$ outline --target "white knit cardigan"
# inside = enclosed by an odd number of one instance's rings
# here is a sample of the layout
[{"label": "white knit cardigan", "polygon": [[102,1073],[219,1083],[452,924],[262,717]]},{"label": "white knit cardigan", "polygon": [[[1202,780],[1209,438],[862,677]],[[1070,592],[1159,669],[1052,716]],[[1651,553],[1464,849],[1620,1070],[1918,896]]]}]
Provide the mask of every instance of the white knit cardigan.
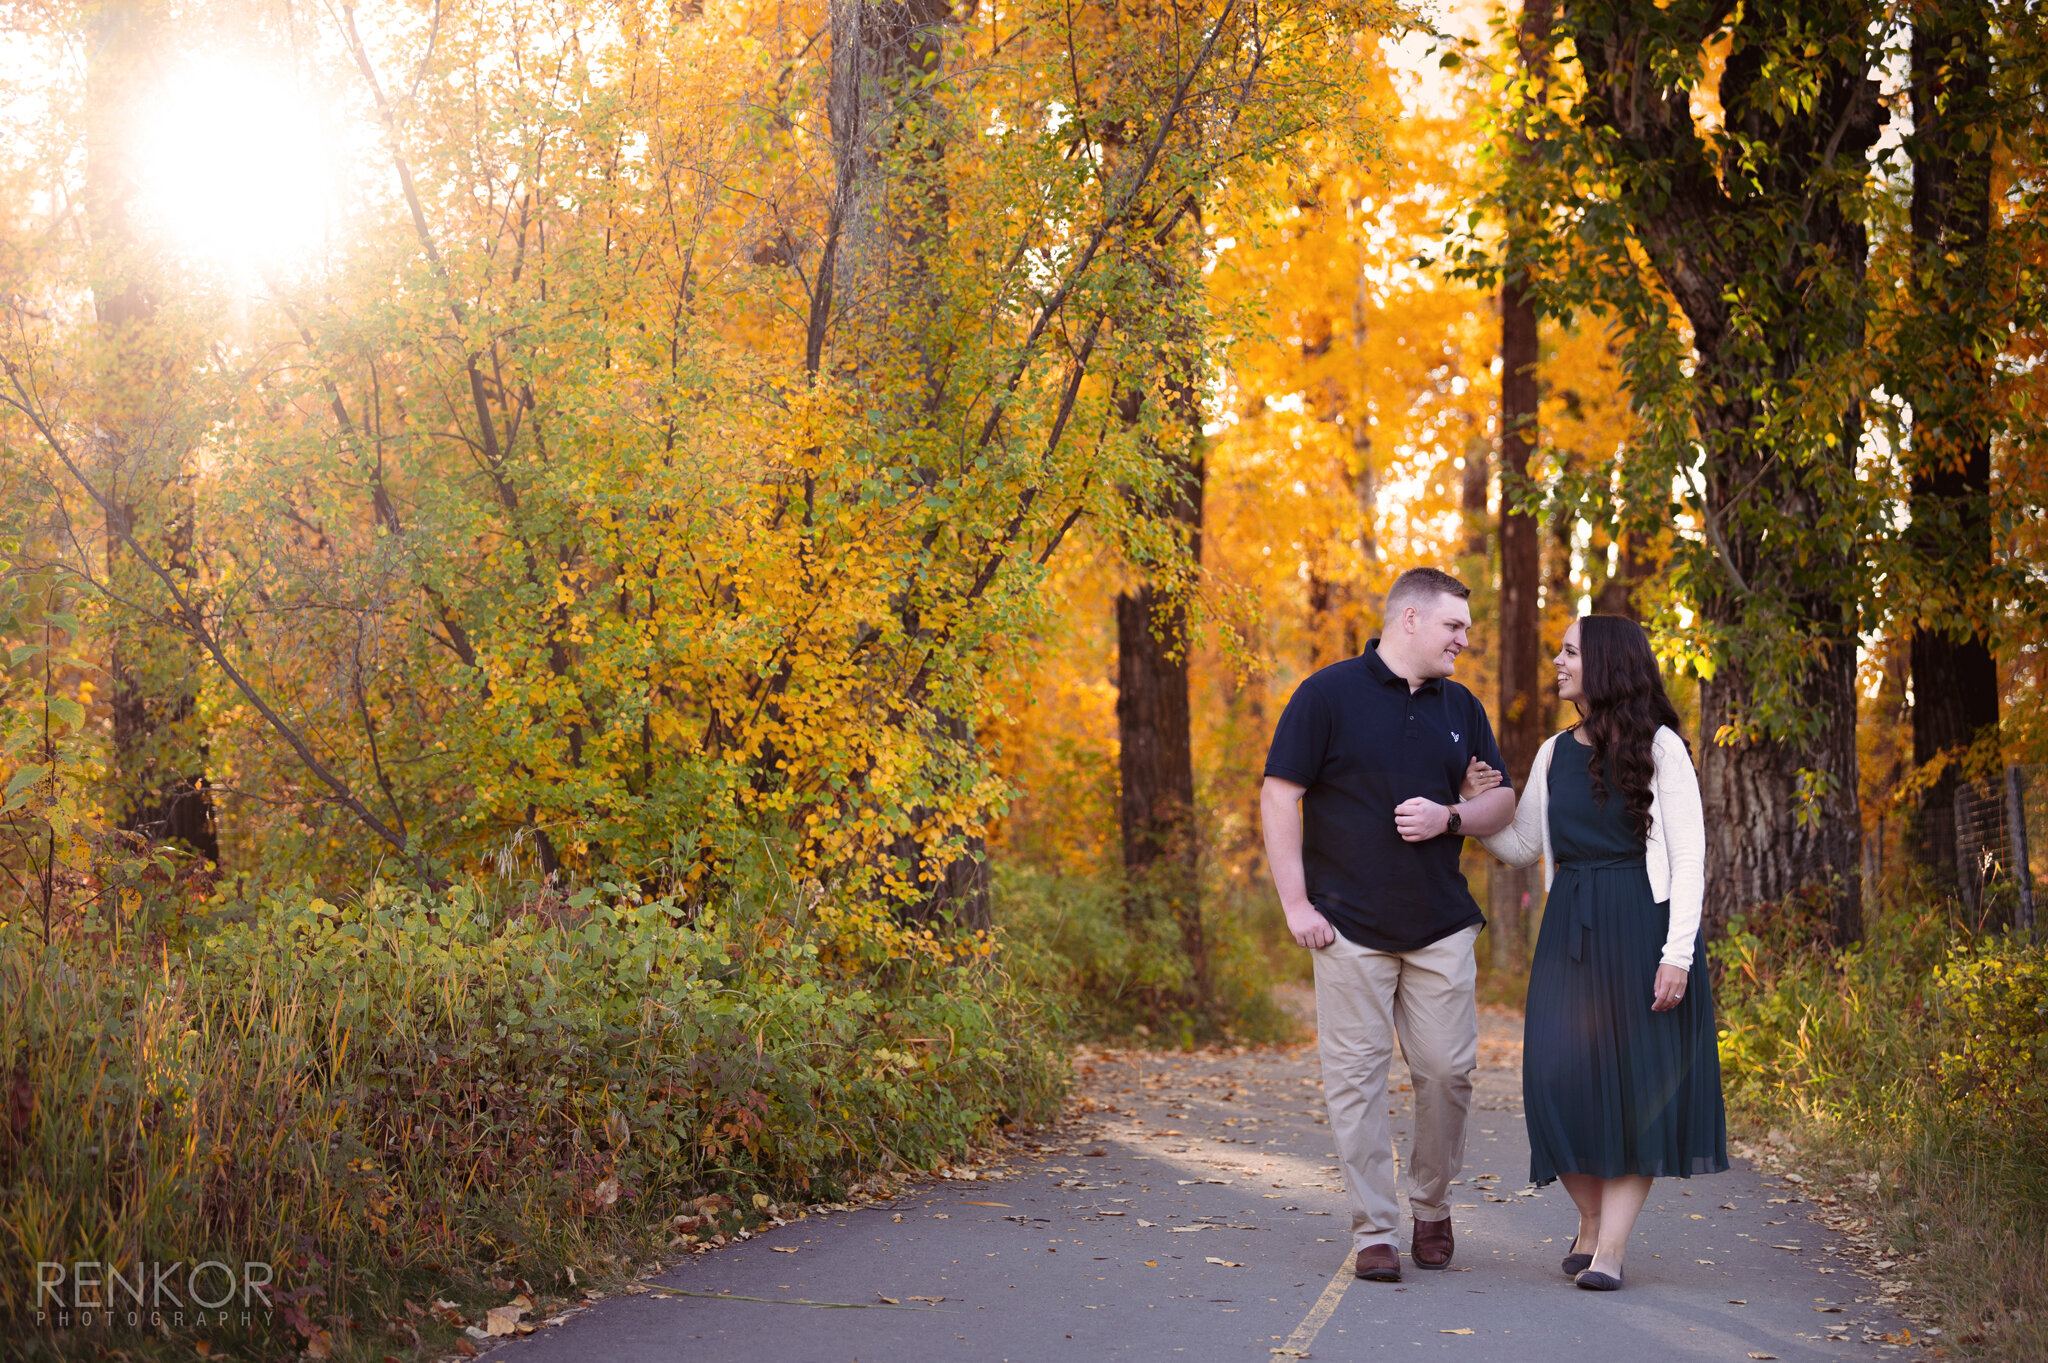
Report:
[{"label": "white knit cardigan", "polygon": [[[1646,866],[1654,898],[1669,902],[1669,925],[1661,962],[1690,972],[1695,938],[1700,924],[1704,890],[1705,828],[1698,779],[1682,739],[1669,727],[1659,727],[1653,739],[1654,775],[1651,810],[1652,823],[1646,846]],[[1547,809],[1547,775],[1554,747],[1561,740],[1578,742],[1568,731],[1546,740],[1537,753],[1510,827],[1480,840],[1495,857],[1520,868],[1544,860],[1546,891],[1554,879],[1555,867]]]}]

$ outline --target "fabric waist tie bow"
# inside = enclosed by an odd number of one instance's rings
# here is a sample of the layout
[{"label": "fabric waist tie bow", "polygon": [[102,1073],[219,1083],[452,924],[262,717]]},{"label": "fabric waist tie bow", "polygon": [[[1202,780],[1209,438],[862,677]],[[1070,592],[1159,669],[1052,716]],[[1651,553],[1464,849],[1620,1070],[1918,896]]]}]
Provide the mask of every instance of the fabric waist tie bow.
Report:
[{"label": "fabric waist tie bow", "polygon": [[1637,854],[1600,860],[1558,861],[1552,893],[1552,899],[1564,898],[1570,914],[1569,958],[1576,963],[1582,959],[1582,947],[1586,934],[1592,930],[1592,897],[1595,872],[1646,868],[1646,855]]}]

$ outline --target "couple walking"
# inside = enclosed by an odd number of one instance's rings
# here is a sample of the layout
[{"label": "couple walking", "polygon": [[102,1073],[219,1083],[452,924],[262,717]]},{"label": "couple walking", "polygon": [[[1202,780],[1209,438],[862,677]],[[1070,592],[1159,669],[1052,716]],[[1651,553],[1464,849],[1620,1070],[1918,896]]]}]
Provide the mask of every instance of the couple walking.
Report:
[{"label": "couple walking", "polygon": [[1330,1123],[1350,1199],[1356,1275],[1376,1281],[1399,1281],[1398,1216],[1386,1082],[1397,1037],[1413,1077],[1414,1127],[1410,1167],[1411,1259],[1418,1268],[1443,1269],[1455,1251],[1447,1190],[1462,1167],[1477,1042],[1474,940],[1485,922],[1458,867],[1463,836],[1475,836],[1511,866],[1545,861],[1550,894],[1532,966],[1526,1009],[1523,1084],[1533,1183],[1562,1179],[1578,1210],[1576,1236],[1562,1267],[1583,1289],[1619,1289],[1628,1239],[1655,1177],[1713,1173],[1728,1168],[1712,1002],[1705,978],[1693,978],[1703,892],[1704,827],[1697,779],[1646,635],[1632,620],[1594,614],[1572,624],[1555,659],[1559,698],[1577,705],[1581,721],[1542,744],[1518,803],[1481,702],[1450,677],[1470,627],[1469,590],[1449,574],[1430,568],[1404,572],[1387,595],[1384,632],[1359,656],[1320,670],[1301,684],[1281,717],[1266,764],[1261,807],[1269,865],[1294,939],[1313,952],[1320,1048]]}]

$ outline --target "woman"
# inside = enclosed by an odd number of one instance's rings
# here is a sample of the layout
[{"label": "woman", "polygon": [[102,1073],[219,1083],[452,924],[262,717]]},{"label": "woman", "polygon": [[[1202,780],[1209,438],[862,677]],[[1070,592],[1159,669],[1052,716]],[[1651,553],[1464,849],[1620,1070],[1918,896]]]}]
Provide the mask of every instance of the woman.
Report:
[{"label": "woman", "polygon": [[1562,1267],[1582,1289],[1615,1290],[1622,1286],[1624,1250],[1654,1178],[1719,1172],[1728,1168],[1714,1016],[1707,980],[1698,971],[1705,835],[1697,777],[1644,630],[1623,617],[1589,615],[1570,626],[1556,659],[1558,695],[1578,706],[1581,722],[1545,742],[1535,759],[1512,826],[1482,841],[1502,861],[1522,867],[1544,858],[1549,894],[1532,968],[1525,1015],[1524,1098],[1534,1184],[1561,1179],[1580,1213],[1577,1234]]}]

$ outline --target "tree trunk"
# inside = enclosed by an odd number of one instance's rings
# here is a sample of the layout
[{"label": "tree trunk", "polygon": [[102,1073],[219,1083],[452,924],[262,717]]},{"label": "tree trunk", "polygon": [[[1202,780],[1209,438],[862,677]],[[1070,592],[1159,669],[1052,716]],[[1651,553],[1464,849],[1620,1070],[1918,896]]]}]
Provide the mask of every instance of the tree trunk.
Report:
[{"label": "tree trunk", "polygon": [[[1830,392],[1837,363],[1863,346],[1861,301],[1868,246],[1860,204],[1869,179],[1864,156],[1880,135],[1886,115],[1853,42],[1811,50],[1804,33],[1861,33],[1869,11],[1837,0],[1697,12],[1592,0],[1567,0],[1573,45],[1588,79],[1580,110],[1612,150],[1613,175],[1635,244],[1691,327],[1691,433],[1673,449],[1675,479],[1704,455],[1700,519],[1706,547],[1692,568],[1700,613],[1719,641],[1714,676],[1703,685],[1700,765],[1708,828],[1706,922],[1716,932],[1732,914],[1807,890],[1835,943],[1860,935],[1861,869],[1854,689],[1860,581],[1850,534],[1825,532],[1858,516],[1853,467],[1863,428],[1853,386],[1839,384],[1842,409],[1825,439],[1787,424],[1779,414]],[[1728,140],[1703,139],[1692,110],[1693,88],[1666,57],[1729,42],[1719,89]],[[1778,54],[1791,47],[1814,52],[1802,104],[1787,106]],[[1659,306],[1650,306],[1637,325],[1666,326]]]},{"label": "tree trunk", "polygon": [[[1778,740],[1715,744],[1713,733],[1749,705],[1750,687],[1736,668],[1725,668],[1701,686],[1701,741],[1697,756],[1707,830],[1705,920],[1709,937],[1718,936],[1734,915],[1759,906],[1777,905],[1804,891],[1814,897],[1806,909],[1833,943],[1846,944],[1860,937],[1862,847],[1855,744],[1855,651],[1853,643],[1836,646],[1824,667],[1815,667],[1816,692],[1832,698],[1836,706],[1816,743],[1801,747]],[[1802,782],[1801,771],[1813,772],[1827,784],[1824,791],[1811,790],[1812,779]]]},{"label": "tree trunk", "polygon": [[[1499,297],[1501,324],[1501,500],[1499,623],[1499,741],[1508,777],[1518,792],[1523,789],[1546,728],[1542,699],[1541,564],[1539,525],[1534,513],[1513,508],[1524,487],[1538,438],[1540,337],[1539,316],[1526,273],[1531,222],[1511,220],[1506,250],[1508,266]],[[1536,870],[1495,865],[1489,871],[1489,905],[1495,967],[1512,971],[1521,959],[1527,930],[1526,911],[1538,886]],[[1551,0],[1524,0],[1517,39],[1523,79],[1533,92],[1547,79]],[[1525,159],[1535,154],[1525,126],[1517,131],[1512,155]]]},{"label": "tree trunk", "polygon": [[1461,482],[1461,521],[1465,533],[1463,555],[1481,560],[1488,552],[1489,529],[1488,516],[1492,468],[1489,443],[1483,435],[1476,435],[1466,441]]},{"label": "tree trunk", "polygon": [[1185,606],[1145,583],[1116,597],[1118,652],[1118,697],[1116,709],[1120,742],[1120,818],[1124,866],[1131,872],[1145,872],[1163,859],[1191,867],[1194,860],[1194,787],[1191,750],[1189,673]]},{"label": "tree trunk", "polygon": [[[1183,600],[1148,580],[1117,596],[1120,775],[1120,817],[1124,865],[1130,872],[1143,872],[1165,858],[1192,869],[1196,861],[1187,618]],[[1154,455],[1168,464],[1174,487],[1152,510],[1176,523],[1194,562],[1199,564],[1205,469],[1199,454],[1187,457],[1161,450]],[[1193,423],[1200,419],[1192,384],[1175,384],[1175,414]]]},{"label": "tree trunk", "polygon": [[[1915,621],[1911,642],[1913,758],[1920,765],[1959,755],[1999,719],[1999,680],[1977,585],[1993,562],[1990,504],[1989,374],[1973,349],[1979,305],[1989,296],[1986,255],[1991,219],[1989,12],[1982,0],[1945,0],[1916,7],[1911,49],[1914,132],[1908,142],[1914,174],[1911,220],[1917,324],[1934,332],[1906,391],[1915,413],[1910,452],[1910,547],[1942,616]],[[1959,772],[1952,761],[1923,793],[1909,850],[1944,882],[1956,876],[1958,843],[1953,804]]]},{"label": "tree trunk", "polygon": [[206,740],[198,716],[199,652],[187,635],[152,618],[150,603],[162,603],[158,585],[126,549],[125,534],[148,546],[161,564],[190,581],[196,577],[194,513],[179,423],[158,409],[169,396],[140,374],[166,368],[153,329],[155,306],[131,215],[137,180],[132,143],[158,21],[136,0],[113,0],[100,8],[89,47],[86,210],[92,253],[92,284],[97,322],[103,336],[94,399],[103,482],[112,504],[105,530],[108,583],[118,605],[107,643],[113,761],[112,821],[153,842],[173,842],[216,864],[220,856],[213,804],[204,773]]},{"label": "tree trunk", "polygon": [[[946,145],[927,125],[934,108],[928,92],[944,51],[945,28],[955,17],[948,0],[832,0],[829,11],[833,47],[828,107],[835,157],[835,192],[831,239],[811,317],[811,363],[818,364],[828,321],[839,329],[838,368],[864,376],[872,403],[892,408],[890,426],[909,431],[929,423],[936,361],[929,339],[936,303],[924,263],[933,239],[946,231],[947,203],[942,169]],[[901,910],[911,921],[934,922],[949,915],[959,925],[984,929],[991,924],[990,878],[984,837],[971,835],[960,855],[941,867],[929,866],[914,832],[893,840],[887,854],[909,868],[920,893]],[[928,717],[942,736],[962,745],[974,741],[967,723],[959,717],[943,713]],[[892,173],[891,158],[911,149],[908,173]],[[912,825],[925,824],[934,812],[921,806],[908,811]],[[929,485],[943,475],[936,469],[919,470]],[[905,631],[916,635],[923,625],[906,616]]]},{"label": "tree trunk", "polygon": [[[909,125],[917,124],[931,109],[920,88],[937,70],[952,6],[942,0],[831,0],[829,11],[833,46],[828,111],[835,153],[835,230],[831,266],[837,315],[884,324],[913,276],[921,276],[919,246],[927,233],[943,229],[944,207],[927,193],[935,186],[893,183],[887,162]],[[933,162],[943,155],[943,144],[927,140],[926,153]]]},{"label": "tree trunk", "polygon": [[[1536,229],[1529,223],[1513,222],[1507,246],[1508,268],[1500,293],[1502,378],[1501,405],[1501,459],[1499,741],[1510,779],[1520,790],[1543,738],[1540,531],[1536,514],[1512,507],[1523,488],[1537,440],[1539,338],[1538,315],[1526,275],[1527,234]],[[1527,0],[1522,9],[1519,44],[1525,80],[1539,87],[1546,74],[1551,11],[1551,0]],[[1533,151],[1525,131],[1517,136],[1516,157],[1529,157]]]}]

